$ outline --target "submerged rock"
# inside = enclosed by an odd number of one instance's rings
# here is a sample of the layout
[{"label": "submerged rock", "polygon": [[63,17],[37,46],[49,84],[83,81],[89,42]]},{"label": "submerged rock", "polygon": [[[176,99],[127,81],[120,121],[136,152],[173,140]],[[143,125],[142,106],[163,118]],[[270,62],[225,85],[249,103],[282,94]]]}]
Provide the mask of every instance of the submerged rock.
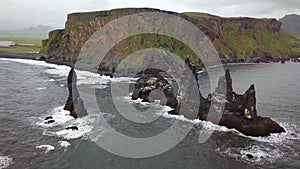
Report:
[{"label": "submerged rock", "polygon": [[44,120],[49,120],[54,118],[51,116],[46,117]]},{"label": "submerged rock", "polygon": [[78,130],[78,127],[76,126],[73,126],[69,127],[65,128],[65,129],[70,130]]},{"label": "submerged rock", "polygon": [[50,121],[45,121],[45,124],[48,124],[55,123],[55,120],[48,120]]},{"label": "submerged rock", "polygon": [[74,118],[86,116],[87,115],[87,111],[84,106],[83,100],[80,97],[79,92],[77,88],[76,81],[77,83],[77,76],[75,71],[74,68],[72,68],[69,73],[68,78],[68,87],[69,95],[66,103],[64,107],[64,110],[66,110],[70,111],[70,115],[74,117]]},{"label": "submerged rock", "polygon": [[249,159],[253,159],[255,157],[251,154],[246,154],[246,155]]}]

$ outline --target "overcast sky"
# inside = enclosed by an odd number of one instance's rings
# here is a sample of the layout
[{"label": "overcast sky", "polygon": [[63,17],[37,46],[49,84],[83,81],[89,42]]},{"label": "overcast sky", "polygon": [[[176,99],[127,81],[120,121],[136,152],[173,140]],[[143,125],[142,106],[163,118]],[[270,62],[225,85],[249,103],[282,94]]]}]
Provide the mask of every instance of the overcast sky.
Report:
[{"label": "overcast sky", "polygon": [[136,7],[149,7],[180,12],[192,11],[203,12],[229,17],[232,16],[242,16],[276,18],[280,18],[287,14],[295,13],[296,14],[300,14],[300,0],[0,0],[0,30],[10,30],[29,27],[29,26],[44,25],[49,25],[55,28],[63,28],[67,13],[88,11],[107,10],[115,8]]}]

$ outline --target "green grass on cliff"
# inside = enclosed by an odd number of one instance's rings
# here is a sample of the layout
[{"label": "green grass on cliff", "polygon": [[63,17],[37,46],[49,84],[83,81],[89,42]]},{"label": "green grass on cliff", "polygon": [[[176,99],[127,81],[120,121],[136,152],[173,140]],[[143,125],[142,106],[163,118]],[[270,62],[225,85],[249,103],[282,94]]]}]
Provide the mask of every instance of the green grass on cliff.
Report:
[{"label": "green grass on cliff", "polygon": [[255,29],[243,30],[239,31],[239,30],[234,29],[225,32],[224,35],[230,46],[235,47],[236,51],[237,51],[236,55],[241,59],[244,59],[246,55],[252,51],[257,50],[267,51],[272,54],[276,56],[282,56],[284,53],[289,54],[300,52],[300,48],[296,46],[298,45],[296,44],[300,44],[300,41],[292,37],[283,30],[282,29],[277,33],[273,33],[267,30],[263,29]]},{"label": "green grass on cliff", "polygon": [[[16,42],[16,44],[10,47],[0,47],[0,51],[3,52],[19,53],[38,52],[41,50],[42,46],[42,40],[46,38],[47,37],[41,36],[37,36],[19,35],[0,35],[0,41],[12,41]],[[26,44],[30,44],[31,45],[26,45]]]},{"label": "green grass on cliff", "polygon": [[239,26],[236,22],[241,18],[223,18],[216,16],[203,13],[192,12],[188,12],[183,14],[185,14],[191,17],[195,20],[199,22],[198,25],[203,25],[210,30],[214,28],[210,26],[213,25],[214,21],[221,21],[222,25],[222,31],[221,36],[223,39],[218,39],[212,42],[218,52],[226,58],[229,58],[233,55],[237,56],[238,59],[245,59],[246,55],[254,51],[263,51],[267,52],[271,54],[275,57],[285,57],[285,55],[300,55],[300,40],[293,37],[287,33],[282,29],[278,32],[273,32],[267,29],[270,19],[261,19],[249,18],[249,22],[255,23],[255,27],[251,29],[244,29]]},{"label": "green grass on cliff", "polygon": [[[143,34],[141,35],[132,36],[122,41],[112,48],[108,54],[103,60],[105,64],[105,67],[111,67],[116,64],[121,62],[124,58],[141,50],[146,49],[159,49],[169,51],[163,55],[171,56],[170,52],[173,53],[175,57],[173,58],[178,65],[183,65],[185,57],[191,58],[193,62],[197,62],[198,60],[194,52],[181,42],[173,38],[161,35],[153,34]],[[130,60],[130,64],[133,66],[140,65],[144,60],[144,56],[139,56],[135,55],[135,60]]]},{"label": "green grass on cliff", "polygon": [[[210,38],[212,43],[220,55],[222,59],[228,59],[234,61],[238,61],[238,59],[244,59],[250,55],[250,61],[256,57],[256,53],[263,52],[277,58],[296,55],[300,55],[300,40],[294,38],[288,34],[282,29],[278,31],[280,25],[276,21],[269,19],[241,18],[224,18],[204,13],[189,12],[181,14],[189,16],[189,21],[197,26]],[[76,58],[76,53],[80,52],[82,46],[91,35],[99,29],[99,24],[104,25],[114,19],[139,11],[147,11],[150,9],[118,9],[109,11],[69,14],[65,29],[53,31],[49,34],[49,39],[43,41],[43,46],[40,52],[50,59],[63,59],[67,61],[74,61]],[[152,48],[165,49],[177,55],[182,60],[188,57],[192,59],[192,62],[202,64],[198,60],[193,51],[181,42],[173,38],[161,35],[153,34],[144,34],[127,38],[114,47],[107,56],[105,67],[110,68],[127,56],[135,52],[143,49]],[[140,63],[144,57],[137,57],[133,64]],[[185,25],[181,25],[177,27],[180,31],[180,26],[185,27]]]}]

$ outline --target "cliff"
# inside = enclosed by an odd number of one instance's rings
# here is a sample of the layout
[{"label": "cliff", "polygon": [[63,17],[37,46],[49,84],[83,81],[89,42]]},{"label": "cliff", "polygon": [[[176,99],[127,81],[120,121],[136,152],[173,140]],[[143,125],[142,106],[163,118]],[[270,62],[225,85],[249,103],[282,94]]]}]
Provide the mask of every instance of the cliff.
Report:
[{"label": "cliff", "polygon": [[292,14],[288,15],[287,15],[280,19],[279,20],[281,23],[282,21],[282,26],[284,30],[293,36],[299,39],[300,39],[300,15]]},{"label": "cliff", "polygon": [[[84,13],[77,13],[69,14],[65,25],[65,29],[53,31],[49,33],[49,39],[44,40],[40,53],[49,61],[60,61],[75,62],[78,55],[84,43],[101,27],[113,20],[120,17],[141,12],[153,12],[158,11],[168,13],[182,17],[191,22],[201,29],[210,39],[212,43],[218,52],[223,62],[238,62],[242,61],[253,62],[269,61],[281,58],[286,58],[300,56],[300,40],[295,39],[283,30],[279,21],[272,19],[236,18],[224,18],[207,14],[199,13],[178,13],[146,8],[131,8],[129,9],[116,9],[108,11],[104,11]],[[134,36],[122,41],[111,50],[106,56],[99,68],[101,70],[111,70],[125,57],[139,50],[152,47],[166,49],[174,53],[183,58],[192,58],[192,62],[200,69],[203,64],[198,60],[194,59],[196,55],[187,46],[175,39],[161,35],[153,34],[144,34],[142,35]]]}]

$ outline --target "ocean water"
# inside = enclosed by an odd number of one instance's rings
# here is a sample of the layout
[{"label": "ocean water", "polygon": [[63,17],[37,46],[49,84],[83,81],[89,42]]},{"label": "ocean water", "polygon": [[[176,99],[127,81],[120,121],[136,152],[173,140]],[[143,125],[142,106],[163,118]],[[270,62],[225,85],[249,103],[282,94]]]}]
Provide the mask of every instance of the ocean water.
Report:
[{"label": "ocean water", "polygon": [[[300,148],[300,112],[300,94],[300,64],[288,62],[284,64],[279,63],[234,65],[227,66],[231,71],[234,90],[238,93],[244,93],[251,84],[255,84],[257,95],[257,107],[259,115],[270,117],[282,125],[287,132],[266,137],[248,137],[234,130],[197,120],[188,120],[178,116],[167,115],[168,108],[154,104],[141,103],[140,101],[130,101],[129,95],[121,95],[114,98],[117,102],[124,104],[132,104],[140,110],[152,107],[156,121],[148,125],[133,123],[121,116],[116,109],[110,93],[112,83],[123,84],[134,83],[135,78],[111,78],[83,71],[77,71],[78,77],[78,87],[85,88],[95,84],[95,94],[100,112],[94,112],[86,105],[90,115],[76,120],[69,116],[69,112],[62,110],[68,95],[66,84],[66,80],[70,67],[56,65],[38,61],[15,59],[0,59],[0,77],[1,81],[0,96],[0,168],[20,169],[25,168],[73,168],[94,168],[121,169],[128,168],[132,169],[151,168],[165,169],[200,168],[299,168],[300,164],[299,156]],[[104,121],[109,123],[115,130],[133,137],[149,137],[165,131],[176,120],[182,121],[182,124],[190,124],[194,126],[185,138],[173,148],[157,156],[145,158],[129,158],[115,155],[105,150],[96,144],[94,139],[105,136],[109,129],[102,125]],[[200,76],[201,91],[203,95],[208,95],[210,87],[214,88],[218,79],[211,79],[211,85],[204,71]],[[212,136],[204,143],[199,143],[199,134],[213,132]],[[46,124],[44,118],[51,115],[56,123]],[[77,126],[78,130],[65,130],[70,126]],[[250,153],[254,158],[248,158]],[[122,111],[130,111],[126,109]]]},{"label": "ocean water", "polygon": [[0,41],[0,47],[10,47],[10,46],[15,44],[15,42],[13,41]]}]

